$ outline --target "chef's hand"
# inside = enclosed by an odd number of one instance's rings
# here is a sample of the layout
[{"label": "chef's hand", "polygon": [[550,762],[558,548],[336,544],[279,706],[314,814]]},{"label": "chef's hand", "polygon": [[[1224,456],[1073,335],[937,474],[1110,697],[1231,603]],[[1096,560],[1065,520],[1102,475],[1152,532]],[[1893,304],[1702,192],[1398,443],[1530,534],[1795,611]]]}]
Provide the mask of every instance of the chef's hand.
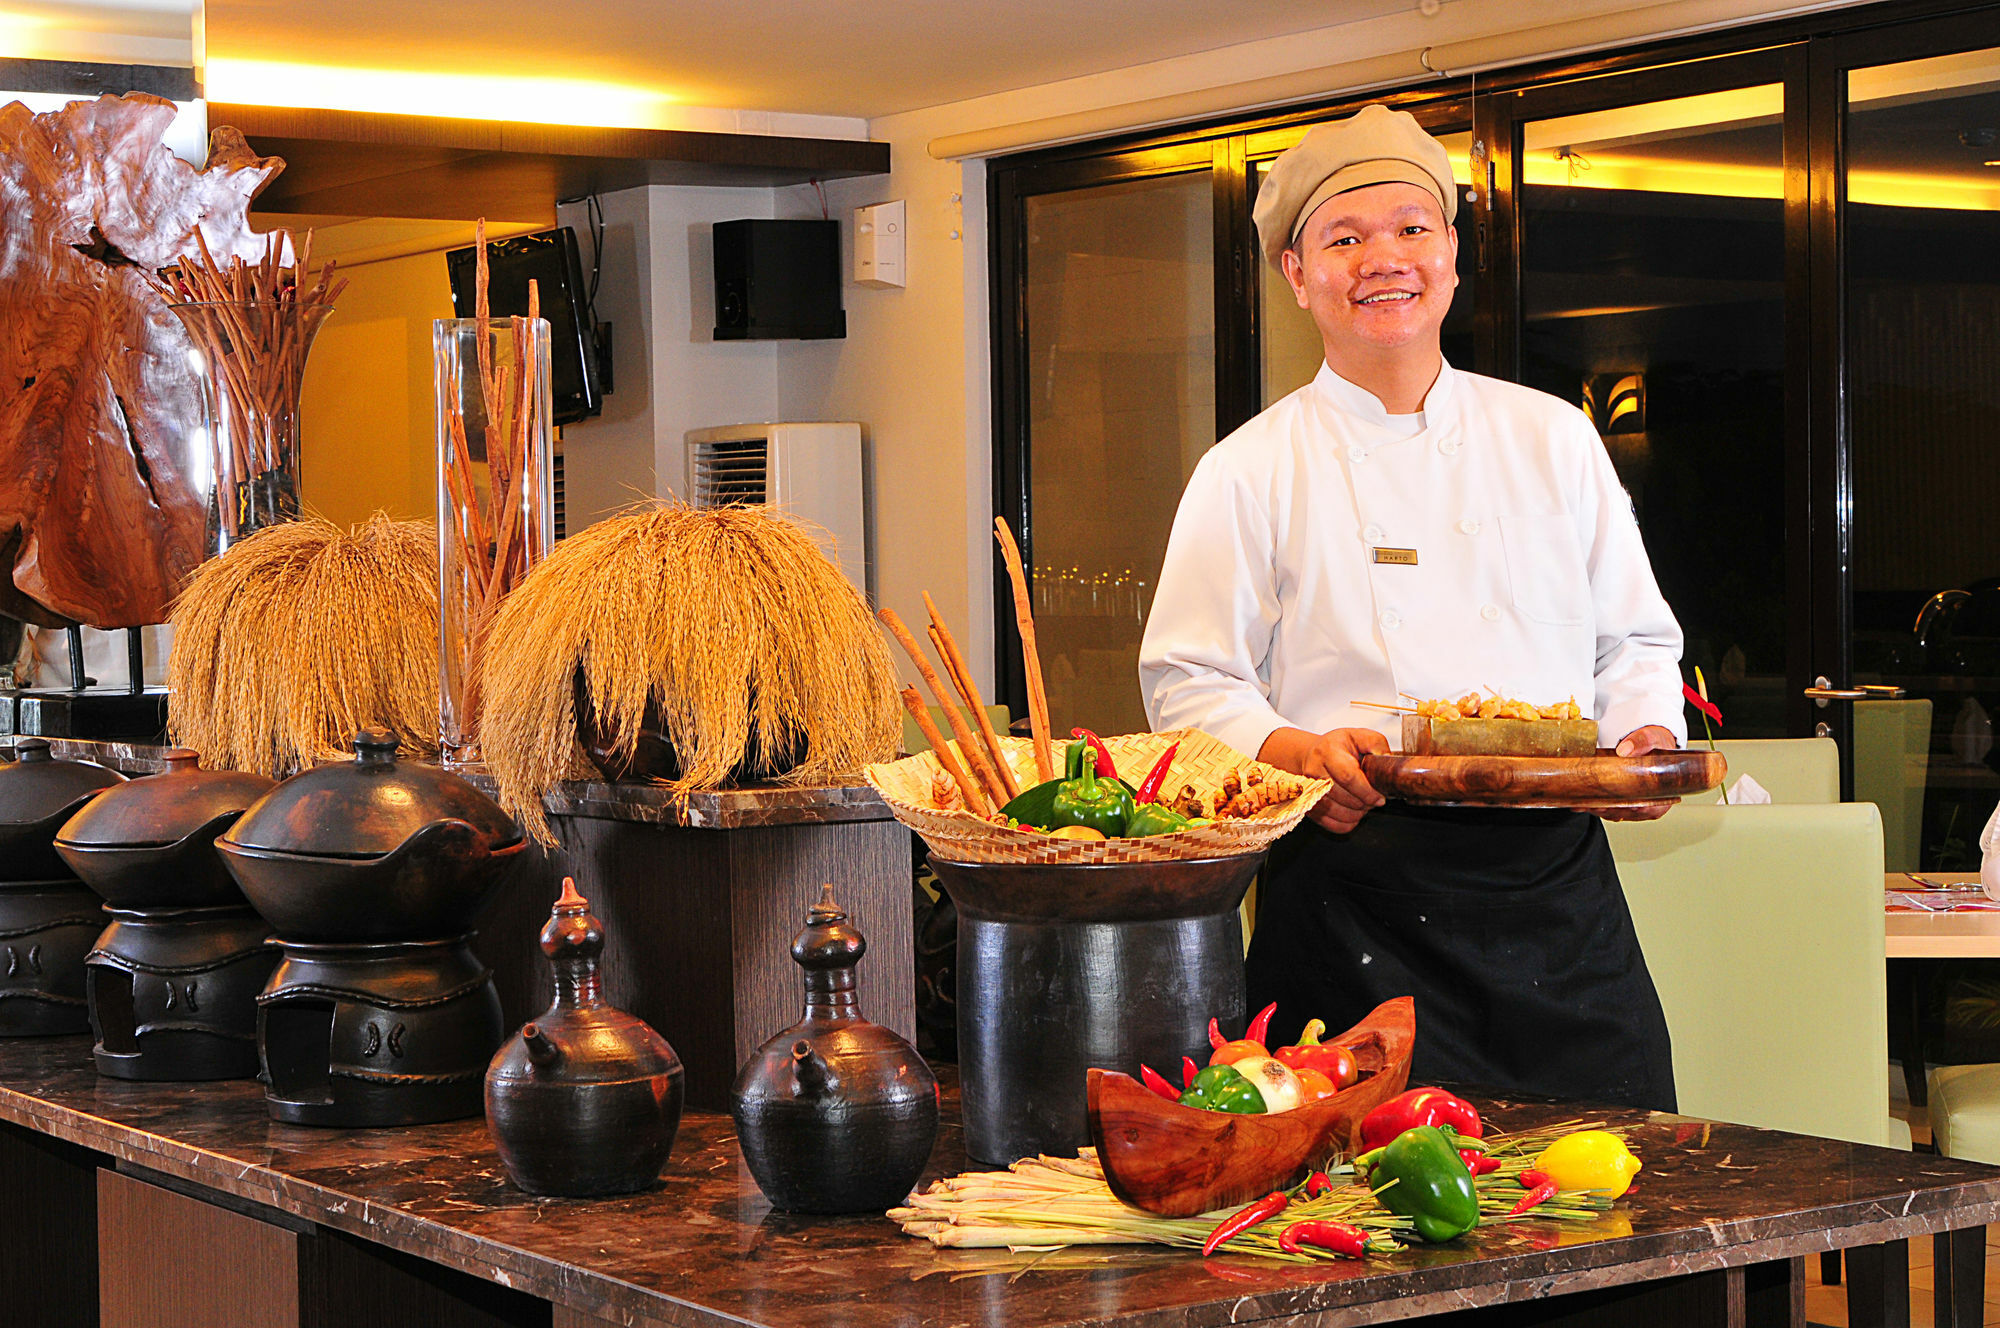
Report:
[{"label": "chef's hand", "polygon": [[1273,733],[1260,748],[1258,760],[1308,778],[1332,780],[1333,787],[1309,813],[1310,820],[1332,832],[1344,834],[1353,829],[1367,812],[1387,801],[1370,783],[1360,766],[1360,757],[1369,753],[1388,753],[1389,745],[1383,734],[1373,729],[1345,728],[1318,735],[1298,728],[1283,728]]},{"label": "chef's hand", "polygon": [[[1671,750],[1677,745],[1671,732],[1661,726],[1645,726],[1632,732],[1619,742],[1615,750],[1618,756],[1634,756],[1657,750]],[[1609,809],[1597,813],[1602,819],[1618,821],[1644,821],[1657,819],[1665,815],[1674,805],[1673,801],[1664,801],[1640,807]]]}]

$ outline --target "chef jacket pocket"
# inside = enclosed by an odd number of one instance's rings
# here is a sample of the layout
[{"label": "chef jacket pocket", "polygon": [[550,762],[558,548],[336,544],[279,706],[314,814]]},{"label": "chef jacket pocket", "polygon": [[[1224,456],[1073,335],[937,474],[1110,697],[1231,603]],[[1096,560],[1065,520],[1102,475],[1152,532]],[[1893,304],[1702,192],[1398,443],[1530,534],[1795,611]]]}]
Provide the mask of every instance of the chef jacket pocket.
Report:
[{"label": "chef jacket pocket", "polygon": [[1499,518],[1514,606],[1531,620],[1551,625],[1579,625],[1589,620],[1590,590],[1587,572],[1570,516],[1556,515]]}]

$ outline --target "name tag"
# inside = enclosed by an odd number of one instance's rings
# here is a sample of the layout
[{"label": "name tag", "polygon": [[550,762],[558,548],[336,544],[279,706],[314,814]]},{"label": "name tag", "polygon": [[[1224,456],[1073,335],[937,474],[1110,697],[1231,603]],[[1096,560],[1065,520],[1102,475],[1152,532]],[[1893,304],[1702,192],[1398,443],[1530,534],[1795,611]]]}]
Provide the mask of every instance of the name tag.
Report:
[{"label": "name tag", "polygon": [[1418,554],[1415,549],[1372,547],[1373,562],[1380,564],[1409,565],[1413,566],[1418,564]]}]

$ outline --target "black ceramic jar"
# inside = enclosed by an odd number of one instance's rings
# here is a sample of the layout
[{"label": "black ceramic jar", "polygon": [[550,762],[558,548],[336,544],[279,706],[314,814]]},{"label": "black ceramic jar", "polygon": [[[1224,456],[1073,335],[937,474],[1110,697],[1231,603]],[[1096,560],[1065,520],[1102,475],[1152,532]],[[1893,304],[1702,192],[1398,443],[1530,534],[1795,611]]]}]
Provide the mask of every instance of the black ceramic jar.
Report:
[{"label": "black ceramic jar", "polygon": [[529,1193],[580,1197],[632,1192],[655,1182],[677,1131],[683,1103],[683,1068],[672,1047],[646,1023],[604,1001],[598,962],[605,943],[604,929],[568,877],[540,937],[540,944],[553,969],[554,1001],[545,1013],[524,1027],[495,1054],[484,1079],[487,1123],[510,1179]]},{"label": "black ceramic jar", "polygon": [[939,1123],[937,1079],[913,1047],[894,1032],[863,1019],[855,996],[855,970],[867,943],[836,902],[830,883],[790,950],[804,971],[805,1018],[767,1041],[741,1068],[733,1089],[732,1110],[744,1158],[761,1189],[776,1208],[809,1213],[881,1212],[902,1202],[927,1164]]}]

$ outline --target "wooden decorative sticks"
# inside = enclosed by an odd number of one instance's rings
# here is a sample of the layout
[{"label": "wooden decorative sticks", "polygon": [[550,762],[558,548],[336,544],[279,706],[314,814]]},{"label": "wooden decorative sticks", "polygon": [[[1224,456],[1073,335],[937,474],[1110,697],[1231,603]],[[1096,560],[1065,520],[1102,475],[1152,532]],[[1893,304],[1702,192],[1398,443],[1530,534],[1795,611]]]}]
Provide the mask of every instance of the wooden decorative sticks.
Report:
[{"label": "wooden decorative sticks", "polygon": [[1034,739],[1038,778],[1044,782],[1055,777],[1047,699],[1037,645],[1028,583],[1020,550],[1004,518],[996,517],[994,524],[1012,586],[1018,631],[1021,637],[1028,703]]}]

